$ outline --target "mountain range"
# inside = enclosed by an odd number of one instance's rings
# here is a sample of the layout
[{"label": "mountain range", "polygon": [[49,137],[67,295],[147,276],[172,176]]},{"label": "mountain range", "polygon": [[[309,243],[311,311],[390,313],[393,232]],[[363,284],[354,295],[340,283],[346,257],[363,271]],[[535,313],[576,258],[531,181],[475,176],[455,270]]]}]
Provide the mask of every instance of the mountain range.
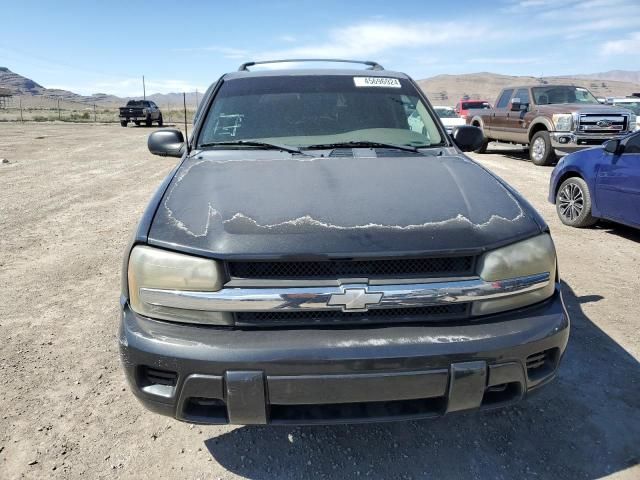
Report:
[{"label": "mountain range", "polygon": [[[567,83],[588,88],[598,97],[618,96],[626,96],[640,91],[640,71],[613,70],[606,72],[555,77],[512,76],[487,72],[453,75],[440,75],[416,81],[434,104],[452,105],[464,96],[474,99],[494,100],[502,88],[511,85],[544,84],[554,84]],[[104,106],[119,106],[132,97],[123,98],[105,93],[98,93],[88,96],[84,96],[66,90],[46,88],[35,81],[12,71],[6,67],[0,67],[0,88],[6,89],[12,94],[18,96],[45,96],[59,98],[65,101],[71,101]],[[182,103],[182,93],[161,94],[157,93],[146,96],[161,107],[169,104],[178,105]],[[197,92],[186,93],[188,105],[196,103]]]}]

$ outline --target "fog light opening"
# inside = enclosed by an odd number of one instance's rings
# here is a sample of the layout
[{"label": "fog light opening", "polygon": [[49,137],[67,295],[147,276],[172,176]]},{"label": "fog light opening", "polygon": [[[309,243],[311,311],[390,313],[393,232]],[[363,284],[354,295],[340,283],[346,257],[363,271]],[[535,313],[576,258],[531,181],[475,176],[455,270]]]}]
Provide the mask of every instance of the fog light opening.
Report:
[{"label": "fog light opening", "polygon": [[519,399],[522,393],[522,385],[518,382],[511,382],[488,387],[485,392],[482,402],[482,407],[488,407],[499,406],[513,402]]}]

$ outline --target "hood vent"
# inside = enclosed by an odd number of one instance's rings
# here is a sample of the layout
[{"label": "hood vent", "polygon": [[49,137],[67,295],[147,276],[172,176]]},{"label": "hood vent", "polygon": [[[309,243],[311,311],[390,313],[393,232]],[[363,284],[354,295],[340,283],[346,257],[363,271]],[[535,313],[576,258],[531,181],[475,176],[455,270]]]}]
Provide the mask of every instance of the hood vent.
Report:
[{"label": "hood vent", "polygon": [[354,157],[353,150],[354,149],[348,148],[335,148],[337,149],[333,149],[329,155],[329,157],[347,157],[352,158]]},{"label": "hood vent", "polygon": [[414,152],[403,150],[399,150],[391,148],[334,148],[328,156],[331,157],[365,158],[386,157],[396,157],[419,156],[425,156],[425,154],[421,152]]}]

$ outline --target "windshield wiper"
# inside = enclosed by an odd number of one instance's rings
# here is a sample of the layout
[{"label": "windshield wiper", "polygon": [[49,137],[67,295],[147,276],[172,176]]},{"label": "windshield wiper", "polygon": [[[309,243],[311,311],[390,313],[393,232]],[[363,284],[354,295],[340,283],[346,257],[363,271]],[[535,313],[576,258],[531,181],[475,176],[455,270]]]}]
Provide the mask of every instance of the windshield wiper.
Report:
[{"label": "windshield wiper", "polygon": [[292,146],[285,145],[266,142],[247,140],[238,140],[234,141],[226,141],[205,143],[199,145],[199,148],[213,147],[216,146],[251,146],[282,150],[291,153],[303,153],[299,148]]},{"label": "windshield wiper", "polygon": [[413,152],[418,152],[418,148],[407,145],[400,145],[382,142],[364,141],[351,141],[347,142],[343,142],[311,145],[303,148],[310,149],[318,149],[325,148],[329,149],[338,148],[360,148],[358,147],[367,148],[387,148]]}]

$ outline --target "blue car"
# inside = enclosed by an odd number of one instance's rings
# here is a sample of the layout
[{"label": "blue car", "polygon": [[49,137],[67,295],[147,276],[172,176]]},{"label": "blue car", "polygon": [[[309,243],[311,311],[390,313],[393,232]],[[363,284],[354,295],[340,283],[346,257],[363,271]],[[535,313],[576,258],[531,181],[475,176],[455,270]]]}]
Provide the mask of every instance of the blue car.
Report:
[{"label": "blue car", "polygon": [[640,228],[640,130],[621,139],[608,140],[603,146],[580,151],[569,155],[560,160],[550,176],[549,201],[555,204],[558,216],[565,225],[576,227],[587,227],[593,225],[601,218]]}]

